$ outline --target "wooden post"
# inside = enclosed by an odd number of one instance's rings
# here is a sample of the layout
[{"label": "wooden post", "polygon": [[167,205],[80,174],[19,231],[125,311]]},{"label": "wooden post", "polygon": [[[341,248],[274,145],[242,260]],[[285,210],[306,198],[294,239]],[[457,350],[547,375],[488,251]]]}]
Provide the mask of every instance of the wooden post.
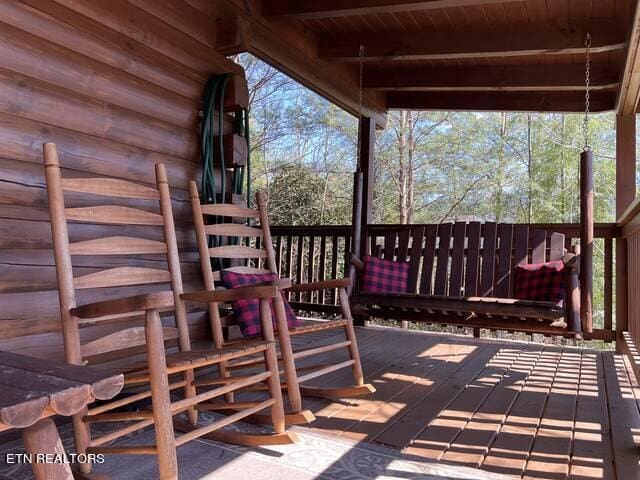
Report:
[{"label": "wooden post", "polygon": [[[40,419],[36,424],[23,429],[22,434],[26,451],[30,454],[36,455],[41,454],[55,454],[65,456],[65,450],[55,424],[51,418]],[[74,478],[71,470],[68,464],[64,463],[49,463],[34,461],[32,465],[34,476],[37,480],[71,480]]]},{"label": "wooden post", "polygon": [[360,156],[358,159],[358,170],[362,172],[363,179],[362,184],[360,248],[361,255],[367,254],[367,238],[368,224],[372,222],[373,216],[373,195],[375,176],[374,151],[375,149],[375,121],[368,117],[360,117],[359,128]]},{"label": "wooden post", "polygon": [[593,249],[594,227],[594,217],[593,202],[594,198],[593,185],[593,154],[591,150],[581,152],[580,161],[580,196],[581,218],[581,258],[580,282],[581,300],[581,318],[582,330],[586,332],[592,332],[593,328],[592,321],[592,301],[593,279]]},{"label": "wooden post", "polygon": [[148,361],[156,442],[158,467],[160,480],[177,480],[178,476],[177,459],[175,440],[172,418],[170,393],[168,383],[164,340],[161,321],[157,310],[150,310],[145,312],[145,330]]},{"label": "wooden post", "polygon": [[[363,182],[363,173],[357,170],[354,174],[353,205],[352,214],[352,228],[351,232],[352,244],[352,252],[356,257],[361,258],[362,256],[362,244],[361,240],[362,228],[362,204]],[[356,281],[357,273],[354,265],[350,264],[348,270],[348,275],[351,280],[351,286],[348,291],[350,296]]]},{"label": "wooden post", "polygon": [[[636,118],[634,114],[616,116],[616,220],[620,217],[636,196]],[[616,238],[615,250],[616,290],[616,347],[618,351],[622,337],[622,332],[628,330],[628,277],[627,254],[627,241],[623,238]]]}]

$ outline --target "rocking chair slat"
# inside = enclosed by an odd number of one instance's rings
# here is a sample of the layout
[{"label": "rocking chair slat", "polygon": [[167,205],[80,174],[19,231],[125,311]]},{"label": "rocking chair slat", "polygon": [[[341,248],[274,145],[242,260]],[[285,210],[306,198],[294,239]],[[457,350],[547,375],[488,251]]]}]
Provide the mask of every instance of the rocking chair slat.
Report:
[{"label": "rocking chair slat", "polygon": [[68,191],[105,196],[155,200],[160,200],[160,192],[155,188],[119,179],[105,178],[66,178],[62,179],[62,189]]},{"label": "rocking chair slat", "polygon": [[75,221],[100,224],[127,225],[154,225],[159,226],[163,225],[163,217],[159,214],[141,209],[122,206],[110,205],[102,206],[65,208],[65,213],[66,219]]},{"label": "rocking chair slat", "polygon": [[70,251],[72,255],[120,255],[153,254],[167,254],[167,244],[158,241],[141,238],[125,236],[112,236],[107,237],[77,242],[70,244]]},{"label": "rocking chair slat", "polygon": [[121,286],[139,285],[155,283],[167,283],[171,281],[171,275],[169,271],[155,268],[137,267],[118,267],[107,269],[74,278],[74,284],[76,289],[82,289],[103,288]]}]

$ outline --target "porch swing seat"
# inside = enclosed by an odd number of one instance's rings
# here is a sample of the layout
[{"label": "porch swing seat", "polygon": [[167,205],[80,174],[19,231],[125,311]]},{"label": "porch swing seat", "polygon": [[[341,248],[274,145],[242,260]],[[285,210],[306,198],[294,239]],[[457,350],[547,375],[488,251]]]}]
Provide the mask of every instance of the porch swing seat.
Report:
[{"label": "porch swing seat", "polygon": [[[531,228],[527,225],[520,225],[473,222],[460,222],[435,225],[415,225],[385,234],[383,245],[372,245],[373,254],[387,260],[408,261],[409,269],[406,293],[366,293],[356,289],[351,298],[354,314],[387,319],[444,324],[467,327],[569,336],[580,335],[580,300],[577,268],[577,247],[566,246],[564,234]],[[560,302],[514,299],[515,266],[526,264],[537,264],[561,260],[564,265],[564,300]],[[362,270],[365,264],[353,255],[351,260],[357,270]]]}]

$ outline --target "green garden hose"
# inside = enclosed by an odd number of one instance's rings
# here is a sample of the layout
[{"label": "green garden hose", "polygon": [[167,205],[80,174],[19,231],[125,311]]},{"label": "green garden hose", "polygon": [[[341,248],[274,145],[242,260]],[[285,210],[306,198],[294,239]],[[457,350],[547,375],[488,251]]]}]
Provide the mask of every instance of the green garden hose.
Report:
[{"label": "green garden hose", "polygon": [[[225,165],[224,144],[224,120],[225,116],[224,103],[226,88],[232,74],[222,74],[209,79],[205,87],[202,103],[202,119],[200,131],[202,156],[201,198],[203,203],[217,203],[219,198],[224,203],[227,190],[226,179],[227,169]],[[250,156],[247,148],[247,156],[244,166],[238,166],[233,168],[231,195],[235,194],[242,195],[245,178],[245,168],[246,166],[246,191],[247,205],[250,205],[251,178],[250,173]],[[249,146],[249,115],[247,109],[241,109],[235,112],[235,119],[233,133],[244,138]],[[213,236],[210,240],[210,246],[214,247],[221,244],[221,239]],[[217,162],[220,173],[220,185],[216,185],[215,172]],[[209,222],[216,223],[223,222],[222,217],[209,218]],[[217,129],[213,128],[217,114]],[[238,239],[232,239],[233,244],[237,244]]]}]

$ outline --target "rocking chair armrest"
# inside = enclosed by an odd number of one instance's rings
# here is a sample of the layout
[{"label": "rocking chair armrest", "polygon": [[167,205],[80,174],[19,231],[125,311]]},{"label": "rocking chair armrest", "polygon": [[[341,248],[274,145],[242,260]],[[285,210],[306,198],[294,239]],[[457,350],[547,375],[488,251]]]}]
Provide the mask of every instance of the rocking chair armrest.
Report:
[{"label": "rocking chair armrest", "polygon": [[349,263],[355,267],[357,271],[361,271],[364,270],[364,262],[357,256],[352,252],[350,252],[349,255]]},{"label": "rocking chair armrest", "polygon": [[223,290],[193,292],[180,294],[183,301],[202,303],[228,303],[236,300],[255,299],[266,299],[273,298],[277,295],[279,290],[276,285],[253,285],[236,288]]},{"label": "rocking chair armrest", "polygon": [[174,307],[174,297],[172,291],[165,291],[161,292],[156,292],[113,300],[104,301],[83,305],[70,310],[71,315],[80,318],[95,318],[99,317],[120,315],[151,310],[172,310]]},{"label": "rocking chair armrest", "polygon": [[351,279],[347,278],[341,278],[339,279],[334,279],[309,283],[300,284],[294,285],[286,289],[286,291],[291,292],[304,292],[322,290],[337,288],[348,288],[351,284]]}]

